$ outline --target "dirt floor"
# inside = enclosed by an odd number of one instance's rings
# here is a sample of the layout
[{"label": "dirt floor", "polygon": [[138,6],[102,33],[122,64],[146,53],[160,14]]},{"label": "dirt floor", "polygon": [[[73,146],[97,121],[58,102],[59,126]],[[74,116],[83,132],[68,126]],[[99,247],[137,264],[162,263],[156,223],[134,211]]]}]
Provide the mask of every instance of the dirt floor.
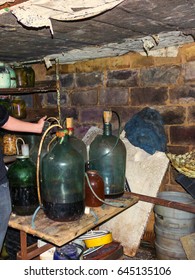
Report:
[{"label": "dirt floor", "polygon": [[142,242],[140,245],[140,246],[135,256],[133,257],[131,257],[124,255],[123,256],[121,259],[126,260],[155,260],[156,258],[156,254],[155,249],[153,245],[147,242]]}]

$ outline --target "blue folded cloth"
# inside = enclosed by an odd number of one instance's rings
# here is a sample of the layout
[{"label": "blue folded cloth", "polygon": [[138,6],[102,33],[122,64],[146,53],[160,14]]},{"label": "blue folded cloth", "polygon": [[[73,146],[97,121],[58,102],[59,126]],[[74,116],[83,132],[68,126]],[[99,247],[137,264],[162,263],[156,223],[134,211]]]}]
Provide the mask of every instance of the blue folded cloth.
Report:
[{"label": "blue folded cloth", "polygon": [[125,133],[126,138],[130,141],[130,143],[137,147],[141,148],[150,154],[154,154],[156,151],[160,151],[164,152],[166,151],[166,147],[167,141],[162,118],[159,112],[156,110],[146,107],[132,117],[125,125],[124,129],[126,134]]}]

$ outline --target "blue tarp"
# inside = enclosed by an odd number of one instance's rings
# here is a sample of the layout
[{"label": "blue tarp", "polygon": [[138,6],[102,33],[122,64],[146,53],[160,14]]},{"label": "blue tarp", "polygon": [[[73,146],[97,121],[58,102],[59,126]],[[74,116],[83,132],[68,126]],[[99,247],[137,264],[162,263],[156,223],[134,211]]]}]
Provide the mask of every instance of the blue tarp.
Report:
[{"label": "blue tarp", "polygon": [[166,150],[166,145],[167,141],[163,123],[162,117],[158,111],[147,107],[142,110],[133,116],[125,125],[124,129],[126,134],[126,138],[130,141],[130,143],[137,147],[141,148],[150,154],[154,154],[156,151],[160,151],[165,152]]}]

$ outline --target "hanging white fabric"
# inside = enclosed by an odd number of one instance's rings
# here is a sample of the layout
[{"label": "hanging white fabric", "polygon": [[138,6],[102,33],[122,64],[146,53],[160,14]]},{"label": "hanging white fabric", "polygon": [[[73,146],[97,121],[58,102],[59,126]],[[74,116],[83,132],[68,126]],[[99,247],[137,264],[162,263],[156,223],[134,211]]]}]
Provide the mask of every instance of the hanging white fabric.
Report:
[{"label": "hanging white fabric", "polygon": [[92,0],[94,1],[88,0],[58,0],[60,1],[52,0],[31,0],[15,6],[10,9],[19,22],[28,27],[40,28],[41,27],[49,27],[53,35],[53,30],[51,20],[52,19],[63,21],[69,21],[85,19],[99,14],[113,8],[125,0]]}]

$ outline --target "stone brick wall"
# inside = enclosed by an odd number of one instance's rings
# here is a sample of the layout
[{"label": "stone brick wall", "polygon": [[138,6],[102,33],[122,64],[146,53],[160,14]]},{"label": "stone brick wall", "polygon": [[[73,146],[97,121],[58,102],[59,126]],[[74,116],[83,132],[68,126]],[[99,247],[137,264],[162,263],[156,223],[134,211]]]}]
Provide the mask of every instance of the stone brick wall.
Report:
[{"label": "stone brick wall", "polygon": [[[195,148],[195,42],[179,48],[177,57],[165,57],[143,56],[137,53],[130,53],[121,57],[100,59],[82,62],[70,65],[60,65],[60,79],[61,87],[60,94],[62,119],[70,115],[74,117],[77,135],[81,137],[91,125],[96,125],[102,127],[102,111],[106,108],[110,108],[118,113],[120,117],[122,126],[136,113],[147,106],[155,109],[159,111],[163,117],[165,129],[167,137],[167,150],[173,153],[182,154]],[[40,95],[41,109],[46,111],[49,115],[58,114],[56,109],[57,99],[56,92]],[[161,187],[162,190],[176,190],[183,191],[183,188],[175,182],[176,171],[170,165]],[[55,80],[55,66],[46,71],[44,65],[35,65],[36,80]],[[117,118],[113,116],[113,128],[117,130],[118,126]]]}]

